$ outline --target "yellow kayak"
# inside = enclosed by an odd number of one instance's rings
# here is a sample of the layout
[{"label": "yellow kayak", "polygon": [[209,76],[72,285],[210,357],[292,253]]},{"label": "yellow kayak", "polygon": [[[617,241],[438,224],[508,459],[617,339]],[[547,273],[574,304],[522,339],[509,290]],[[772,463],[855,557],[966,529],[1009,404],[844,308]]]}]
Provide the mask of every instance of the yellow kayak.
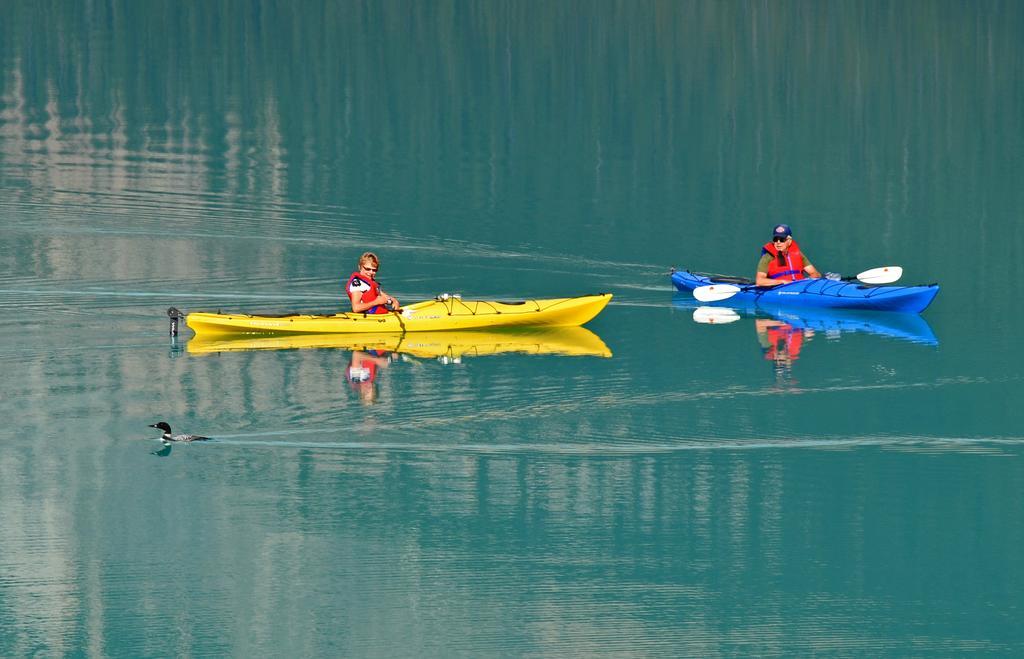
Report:
[{"label": "yellow kayak", "polygon": [[305,315],[263,316],[198,312],[188,313],[186,324],[200,337],[223,335],[258,334],[266,335],[305,334],[389,333],[422,332],[538,326],[579,326],[594,318],[612,298],[610,292],[598,295],[553,299],[528,300],[520,302],[470,301],[455,297],[445,296],[407,306],[402,311],[383,314],[341,313],[333,315]]},{"label": "yellow kayak", "polygon": [[358,333],[342,334],[312,334],[217,336],[197,336],[186,342],[187,353],[199,355],[238,351],[304,349],[332,349],[397,352],[424,358],[446,357],[456,359],[465,357],[512,353],[610,357],[612,353],[605,343],[594,333],[582,327],[542,327],[500,330],[448,331],[407,334]]}]

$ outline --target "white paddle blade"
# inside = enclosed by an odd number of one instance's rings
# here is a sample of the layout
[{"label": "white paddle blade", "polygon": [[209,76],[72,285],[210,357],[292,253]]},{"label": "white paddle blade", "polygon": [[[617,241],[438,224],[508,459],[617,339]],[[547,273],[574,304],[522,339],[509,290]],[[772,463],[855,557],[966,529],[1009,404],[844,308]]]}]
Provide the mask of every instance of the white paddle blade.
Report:
[{"label": "white paddle blade", "polygon": [[729,298],[742,290],[738,287],[730,284],[713,284],[698,287],[693,290],[693,295],[698,301],[705,302],[712,302],[724,300]]},{"label": "white paddle blade", "polygon": [[885,266],[864,271],[857,275],[857,279],[862,282],[870,284],[888,284],[898,281],[902,276],[903,272],[903,268],[899,266]]},{"label": "white paddle blade", "polygon": [[727,308],[717,307],[705,307],[701,306],[694,310],[693,315],[693,321],[704,324],[727,324],[739,320],[740,316],[735,310]]}]

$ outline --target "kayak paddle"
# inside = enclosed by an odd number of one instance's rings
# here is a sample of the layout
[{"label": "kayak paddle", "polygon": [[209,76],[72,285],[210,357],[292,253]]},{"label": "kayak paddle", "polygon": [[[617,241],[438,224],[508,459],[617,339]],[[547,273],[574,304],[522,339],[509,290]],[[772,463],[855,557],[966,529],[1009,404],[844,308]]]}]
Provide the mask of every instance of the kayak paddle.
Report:
[{"label": "kayak paddle", "polygon": [[[901,278],[903,270],[901,266],[885,266],[867,270],[853,277],[842,278],[843,281],[851,281],[855,279],[867,284],[887,284],[895,282]],[[698,301],[707,302],[721,301],[729,298],[742,290],[739,286],[731,284],[712,284],[695,288],[692,293]]]},{"label": "kayak paddle", "polygon": [[[903,268],[899,266],[885,266],[867,270],[856,275],[855,279],[867,284],[887,284],[897,282],[902,276],[903,272]],[[844,278],[844,280],[852,280],[849,278]]]},{"label": "kayak paddle", "polygon": [[740,287],[730,284],[713,284],[698,287],[693,290],[693,295],[698,301],[705,302],[711,302],[724,300],[729,298],[742,290]]}]

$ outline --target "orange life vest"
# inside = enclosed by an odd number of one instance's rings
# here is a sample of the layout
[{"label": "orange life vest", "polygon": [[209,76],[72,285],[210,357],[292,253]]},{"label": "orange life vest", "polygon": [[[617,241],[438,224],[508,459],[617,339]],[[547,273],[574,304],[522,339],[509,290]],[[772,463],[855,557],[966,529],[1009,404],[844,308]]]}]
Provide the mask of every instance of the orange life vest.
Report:
[{"label": "orange life vest", "polygon": [[794,281],[805,278],[804,268],[805,263],[798,244],[794,240],[783,255],[783,264],[778,263],[780,251],[771,243],[765,244],[762,249],[762,254],[767,253],[773,257],[768,267],[767,275],[772,279],[787,278]]},{"label": "orange life vest", "polygon": [[[361,302],[368,303],[377,298],[380,294],[380,285],[373,279],[361,275],[358,271],[351,274],[345,286],[346,293],[348,293],[353,282],[358,280],[368,285],[370,289],[363,292],[360,298]],[[388,310],[382,305],[376,305],[363,312],[369,314],[379,314],[388,313]]]}]

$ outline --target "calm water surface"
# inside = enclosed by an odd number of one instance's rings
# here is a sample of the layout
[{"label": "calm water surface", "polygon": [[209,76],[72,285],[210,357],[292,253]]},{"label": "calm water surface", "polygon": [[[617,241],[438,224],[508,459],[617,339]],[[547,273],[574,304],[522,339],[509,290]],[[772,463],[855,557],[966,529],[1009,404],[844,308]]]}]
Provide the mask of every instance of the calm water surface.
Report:
[{"label": "calm water surface", "polygon": [[[138,3],[113,0],[83,4],[4,2],[0,16],[0,655],[471,656],[514,655],[1020,655],[1024,650],[1022,359],[1018,333],[1024,314],[1012,291],[1024,277],[1020,210],[1024,205],[1024,6],[1009,2],[853,3],[435,3],[363,2]],[[366,248],[382,255],[381,281],[405,302],[448,291],[486,300],[614,292],[613,304],[584,330],[499,337],[454,335],[395,345],[207,344],[167,335],[166,309],[329,312],[342,306],[342,282]],[[907,283],[942,283],[936,303],[921,316],[764,314],[705,324],[691,297],[671,291],[669,266],[750,275],[772,224],[788,221],[819,269],[851,274],[879,265],[902,264]],[[161,420],[216,441],[162,448],[149,424]]]}]

